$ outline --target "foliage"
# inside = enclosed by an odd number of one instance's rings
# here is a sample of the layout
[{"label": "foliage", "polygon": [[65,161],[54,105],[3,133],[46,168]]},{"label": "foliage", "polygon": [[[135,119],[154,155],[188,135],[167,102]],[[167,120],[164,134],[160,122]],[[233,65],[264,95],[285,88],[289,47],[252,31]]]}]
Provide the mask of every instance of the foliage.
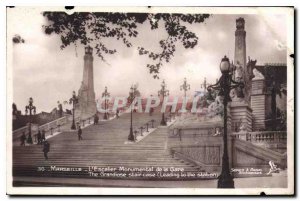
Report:
[{"label": "foliage", "polygon": [[25,43],[25,40],[19,35],[14,35],[14,38],[13,36],[12,40],[14,44]]},{"label": "foliage", "polygon": [[111,47],[107,47],[102,40],[105,38],[114,38],[121,41],[128,48],[132,47],[132,39],[138,36],[138,26],[146,22],[149,22],[151,30],[158,29],[162,23],[167,34],[167,38],[158,41],[162,52],[153,52],[142,47],[138,47],[139,53],[141,55],[146,55],[153,60],[153,64],[147,64],[150,74],[153,74],[153,78],[158,78],[159,71],[164,62],[169,62],[174,55],[176,48],[176,43],[180,42],[186,49],[195,47],[198,42],[198,37],[192,32],[188,30],[184,24],[189,24],[202,23],[205,19],[209,17],[209,14],[178,14],[160,13],[156,14],[148,13],[106,13],[94,12],[96,13],[79,12],[69,15],[64,12],[44,12],[43,16],[48,20],[49,24],[43,26],[45,34],[58,34],[61,38],[61,50],[71,44],[76,44],[78,42],[84,45],[95,44],[96,54],[100,57],[102,61],[106,62],[105,58],[105,54],[113,54],[117,52],[117,50]]},{"label": "foliage", "polygon": [[17,111],[17,107],[15,103],[13,103],[12,106],[12,114],[15,115],[16,115],[18,110]]}]

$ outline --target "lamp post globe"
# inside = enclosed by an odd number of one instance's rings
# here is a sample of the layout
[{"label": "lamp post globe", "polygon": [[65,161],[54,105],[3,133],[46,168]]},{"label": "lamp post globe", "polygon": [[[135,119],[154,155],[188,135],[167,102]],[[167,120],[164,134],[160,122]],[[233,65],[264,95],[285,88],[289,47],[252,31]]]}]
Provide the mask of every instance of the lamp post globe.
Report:
[{"label": "lamp post globe", "polygon": [[224,56],[221,61],[220,66],[220,70],[223,74],[225,73],[229,73],[230,71],[230,64],[229,59],[225,56]]}]

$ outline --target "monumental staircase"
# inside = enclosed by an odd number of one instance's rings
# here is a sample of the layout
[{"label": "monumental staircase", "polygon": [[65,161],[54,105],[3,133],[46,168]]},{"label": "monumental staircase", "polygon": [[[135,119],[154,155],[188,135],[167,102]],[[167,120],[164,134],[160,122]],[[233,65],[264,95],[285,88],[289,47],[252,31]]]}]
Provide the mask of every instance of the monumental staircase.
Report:
[{"label": "monumental staircase", "polygon": [[[97,174],[97,178],[120,179],[149,179],[170,180],[183,179],[177,175],[181,172],[195,174],[201,172],[201,168],[181,159],[174,157],[167,148],[168,134],[168,127],[163,127],[159,126],[161,115],[160,113],[154,113],[151,117],[149,114],[133,113],[133,130],[137,130],[143,125],[153,119],[155,130],[139,142],[135,143],[131,143],[127,142],[129,132],[130,118],[130,113],[125,113],[120,118],[107,121],[102,121],[97,125],[91,125],[83,129],[83,141],[78,141],[77,131],[73,131],[63,132],[47,140],[50,144],[49,160],[45,160],[43,154],[41,145],[17,146],[13,146],[13,177],[62,177],[66,178],[70,177],[91,178],[96,178],[90,173]],[[169,168],[165,176],[157,175],[157,168]],[[137,175],[125,176],[116,176],[116,174],[128,174],[133,172]],[[66,169],[68,168],[81,168],[82,171],[73,171],[74,169]],[[90,167],[97,167],[97,170],[91,171]],[[136,168],[132,171],[127,171],[131,168]]]},{"label": "monumental staircase", "polygon": [[[98,125],[89,125],[83,129],[83,141],[78,141],[77,131],[67,130],[48,139],[51,145],[48,156],[49,160],[44,159],[41,145],[30,145],[22,147],[15,143],[13,147],[13,176],[18,178],[18,182],[23,177],[34,177],[45,178],[45,182],[50,177],[97,179],[131,179],[154,180],[181,180],[204,179],[215,179],[221,170],[223,149],[223,135],[214,136],[212,131],[203,124],[200,128],[180,129],[176,132],[167,126],[160,127],[161,113],[155,112],[152,116],[144,113],[133,113],[133,129],[137,135],[141,135],[140,127],[144,126],[143,135],[146,135],[145,123],[154,120],[153,130],[139,142],[131,143],[127,141],[129,132],[130,120],[130,113],[123,113],[120,118],[106,121],[100,121]],[[240,169],[252,168],[257,169],[262,169],[263,173],[261,176],[265,176],[270,169],[269,162],[272,161],[282,169],[287,167],[286,152],[277,151],[268,147],[264,147],[260,144],[266,141],[274,147],[274,141],[286,141],[282,133],[270,134],[252,133],[251,136],[232,133],[228,140],[228,149],[230,167]],[[234,177],[241,177],[241,174],[234,174]],[[160,168],[167,171],[158,172]],[[180,175],[191,175],[185,178]],[[153,126],[148,123],[149,129]],[[214,174],[206,177],[207,174]],[[86,124],[91,120],[86,120]]]}]

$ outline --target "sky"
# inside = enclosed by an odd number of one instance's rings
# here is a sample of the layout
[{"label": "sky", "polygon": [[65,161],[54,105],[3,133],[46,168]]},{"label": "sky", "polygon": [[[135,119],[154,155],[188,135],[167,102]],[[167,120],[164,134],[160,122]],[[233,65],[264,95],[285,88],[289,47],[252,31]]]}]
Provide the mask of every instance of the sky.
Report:
[{"label": "sky", "polygon": [[[186,93],[192,97],[195,91],[201,90],[200,86],[205,77],[210,84],[214,83],[216,79],[220,77],[219,65],[222,57],[226,55],[233,61],[235,43],[235,20],[240,17],[245,18],[246,42],[246,54],[252,59],[257,60],[257,64],[272,63],[286,63],[286,47],[287,28],[285,15],[220,15],[214,14],[204,22],[187,27],[198,36],[198,45],[191,49],[186,49],[179,43],[175,52],[175,56],[169,63],[165,63],[159,75],[160,79],[153,79],[146,66],[150,60],[138,54],[137,47],[142,46],[150,50],[157,51],[159,46],[158,41],[165,38],[166,34],[164,29],[151,31],[149,24],[145,23],[138,28],[139,35],[136,39],[132,40],[133,48],[127,48],[119,41],[111,39],[105,41],[109,47],[117,49],[118,53],[106,57],[107,63],[102,62],[94,53],[94,81],[96,97],[100,97],[106,85],[111,96],[121,96],[128,95],[130,86],[137,83],[142,96],[156,95],[164,78],[171,95],[184,95],[180,88],[185,77],[192,88]],[[80,45],[72,45],[61,51],[60,47],[61,41],[58,35],[47,35],[43,33],[42,25],[48,23],[38,10],[21,10],[8,16],[7,26],[11,29],[7,37],[10,41],[15,34],[19,34],[26,42],[22,44],[15,44],[7,51],[12,53],[12,67],[13,91],[13,101],[23,113],[29,97],[33,97],[37,112],[44,111],[48,112],[57,106],[57,101],[63,102],[71,97],[73,89],[77,93],[82,80],[84,47]],[[63,108],[71,108],[68,104]]]}]

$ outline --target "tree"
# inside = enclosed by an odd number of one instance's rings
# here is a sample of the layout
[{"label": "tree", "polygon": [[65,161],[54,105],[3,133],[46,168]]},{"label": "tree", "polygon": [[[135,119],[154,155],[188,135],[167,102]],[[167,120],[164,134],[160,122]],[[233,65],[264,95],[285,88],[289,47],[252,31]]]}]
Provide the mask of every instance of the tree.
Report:
[{"label": "tree", "polygon": [[12,113],[13,115],[17,115],[18,109],[17,111],[17,107],[15,103],[13,103],[12,106]]},{"label": "tree", "polygon": [[188,30],[185,24],[203,23],[209,16],[209,14],[178,14],[160,13],[156,14],[148,13],[109,13],[97,12],[93,13],[83,12],[77,12],[71,15],[69,15],[64,12],[44,12],[43,16],[48,20],[49,24],[43,26],[45,34],[58,34],[61,38],[61,49],[63,49],[71,44],[75,44],[75,48],[77,46],[77,42],[86,45],[93,43],[95,43],[94,48],[96,49],[96,53],[102,61],[106,62],[105,58],[105,54],[113,54],[117,52],[116,49],[106,46],[102,40],[105,38],[115,38],[123,43],[128,48],[132,47],[131,39],[138,36],[138,26],[149,21],[151,30],[158,29],[163,22],[164,28],[168,35],[166,39],[161,39],[159,43],[161,50],[160,52],[153,52],[142,47],[137,47],[140,55],[146,55],[153,60],[153,64],[147,64],[150,74],[152,74],[154,78],[158,78],[159,71],[164,62],[169,62],[174,55],[176,48],[176,43],[181,43],[186,49],[195,47],[198,42],[198,37],[192,32]]},{"label": "tree", "polygon": [[25,43],[25,40],[19,35],[14,35],[12,39],[12,40],[14,44]]}]

